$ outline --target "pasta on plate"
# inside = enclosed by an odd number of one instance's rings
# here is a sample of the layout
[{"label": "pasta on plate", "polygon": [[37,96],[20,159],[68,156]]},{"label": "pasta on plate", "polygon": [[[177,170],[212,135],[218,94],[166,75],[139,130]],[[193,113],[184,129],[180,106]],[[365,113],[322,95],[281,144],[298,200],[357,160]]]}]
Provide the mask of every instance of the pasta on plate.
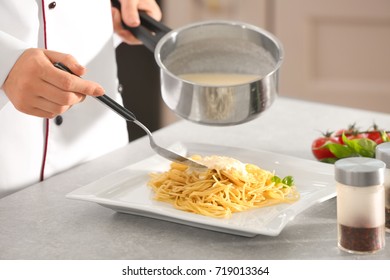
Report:
[{"label": "pasta on plate", "polygon": [[253,208],[263,207],[281,203],[291,203],[299,200],[299,195],[294,184],[291,175],[281,179],[272,172],[263,169],[253,164],[245,164],[233,158],[217,156],[209,156],[205,157],[197,156],[193,156],[192,159],[208,167],[206,171],[200,171],[192,169],[185,165],[176,163],[171,163],[169,171],[159,173],[152,173],[148,184],[154,191],[156,200],[167,202],[173,205],[178,209],[203,215],[219,218],[227,218],[231,217],[232,213],[243,211]]}]

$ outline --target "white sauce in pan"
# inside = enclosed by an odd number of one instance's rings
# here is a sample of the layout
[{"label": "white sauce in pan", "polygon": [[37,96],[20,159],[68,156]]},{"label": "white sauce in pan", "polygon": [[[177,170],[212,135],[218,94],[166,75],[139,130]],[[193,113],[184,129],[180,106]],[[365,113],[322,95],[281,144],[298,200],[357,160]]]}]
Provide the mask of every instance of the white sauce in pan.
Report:
[{"label": "white sauce in pan", "polygon": [[215,86],[230,86],[242,84],[246,84],[260,79],[261,77],[258,75],[243,74],[225,73],[191,73],[179,75],[180,78],[185,80],[191,82],[202,85]]}]

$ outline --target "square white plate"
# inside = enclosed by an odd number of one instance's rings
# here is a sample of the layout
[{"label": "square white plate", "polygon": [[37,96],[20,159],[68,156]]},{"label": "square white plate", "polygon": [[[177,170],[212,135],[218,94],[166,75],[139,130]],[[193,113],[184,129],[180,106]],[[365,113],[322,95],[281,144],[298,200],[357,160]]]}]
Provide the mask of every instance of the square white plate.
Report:
[{"label": "square white plate", "polygon": [[299,201],[291,204],[283,204],[261,208],[233,214],[231,218],[227,219],[212,218],[175,209],[172,205],[154,200],[154,194],[152,190],[147,184],[150,172],[162,172],[168,170],[170,162],[157,155],[151,157],[117,171],[78,189],[68,194],[68,198],[94,202],[119,212],[149,217],[232,234],[247,236],[254,236],[258,234],[273,236],[277,236],[289,221],[301,212],[317,203],[330,199],[336,195],[333,165],[259,150],[249,150],[240,148],[205,144],[189,143],[177,143],[169,148],[183,155],[189,155],[198,154],[203,156],[210,155],[218,155],[232,157],[246,163],[253,163],[264,169],[275,172],[280,178],[289,175],[293,176],[300,195]]}]

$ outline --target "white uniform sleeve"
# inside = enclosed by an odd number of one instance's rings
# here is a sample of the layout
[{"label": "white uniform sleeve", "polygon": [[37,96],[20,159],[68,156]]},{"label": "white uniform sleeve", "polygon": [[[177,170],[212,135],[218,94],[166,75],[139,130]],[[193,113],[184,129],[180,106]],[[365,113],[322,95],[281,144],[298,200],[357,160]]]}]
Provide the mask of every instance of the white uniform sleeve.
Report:
[{"label": "white uniform sleeve", "polygon": [[[30,47],[29,45],[22,41],[0,30],[0,46],[1,50],[0,55],[0,87],[1,89],[10,71],[17,60],[20,56],[26,49]],[[8,101],[8,99],[3,90],[0,90],[0,111]]]}]

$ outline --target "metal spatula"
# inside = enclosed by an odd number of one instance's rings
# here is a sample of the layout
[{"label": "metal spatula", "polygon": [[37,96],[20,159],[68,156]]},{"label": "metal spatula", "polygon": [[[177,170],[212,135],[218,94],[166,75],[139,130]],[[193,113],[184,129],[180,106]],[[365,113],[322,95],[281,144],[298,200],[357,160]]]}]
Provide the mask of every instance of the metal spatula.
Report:
[{"label": "metal spatula", "polygon": [[[133,113],[124,107],[119,104],[108,96],[105,95],[95,97],[102,102],[118,114],[125,119],[134,123],[140,127],[146,132],[148,136],[150,141],[150,145],[155,152],[161,156],[172,161],[187,165],[193,168],[200,169],[207,169],[207,167],[196,162],[188,158],[182,156],[174,152],[164,148],[156,144],[153,137],[152,133],[150,131],[145,125],[138,121]],[[55,67],[56,67],[71,74],[75,75],[69,68],[60,62],[53,63]]]}]

